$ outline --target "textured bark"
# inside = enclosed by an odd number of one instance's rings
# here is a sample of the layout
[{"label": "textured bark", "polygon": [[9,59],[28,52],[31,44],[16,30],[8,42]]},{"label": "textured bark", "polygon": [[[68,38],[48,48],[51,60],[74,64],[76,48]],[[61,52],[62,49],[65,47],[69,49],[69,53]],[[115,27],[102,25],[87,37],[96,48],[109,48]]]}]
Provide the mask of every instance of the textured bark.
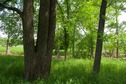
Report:
[{"label": "textured bark", "polygon": [[47,73],[45,69],[47,66],[44,66],[46,62],[44,61],[46,61],[45,57],[46,59],[47,44],[48,33],[49,25],[49,14],[50,0],[45,0],[47,1],[41,0],[40,3],[39,16],[38,31],[37,37],[36,48],[36,59],[35,57],[36,61],[35,65],[36,65],[34,69],[35,73],[34,72],[35,77],[42,77],[47,76],[48,71]]},{"label": "textured bark", "polygon": [[99,22],[98,31],[97,39],[96,48],[95,57],[93,69],[93,72],[98,73],[99,73],[100,69],[100,65],[101,57],[102,50],[103,38],[104,31],[105,19],[106,9],[107,1],[106,0],[102,0],[102,2],[100,10]]},{"label": "textured bark", "polygon": [[[52,0],[48,1],[43,1],[45,2],[41,1],[40,4],[41,4],[40,7],[39,17],[38,32],[36,48],[36,65],[37,65],[35,69],[35,76],[38,77],[44,77],[49,75],[51,66],[52,52],[53,47],[53,43],[55,31],[56,14],[55,7],[56,2],[55,0]],[[44,17],[41,17],[42,16]]]},{"label": "textured bark", "polygon": [[56,14],[55,7],[56,1],[54,0],[45,0],[47,1],[41,0],[40,3],[39,17],[38,30],[36,46],[34,46],[34,35],[33,18],[33,1],[31,0],[25,0],[24,3],[24,10],[22,19],[23,21],[23,30],[24,46],[25,66],[25,76],[27,80],[33,80],[38,78],[39,76],[40,78],[43,77],[48,76],[50,73],[51,62],[52,56],[53,43],[55,31],[56,19]]},{"label": "textured bark", "polygon": [[33,65],[34,67],[33,62],[35,56],[35,52],[33,51],[35,51],[34,46],[34,34],[33,19],[33,0],[24,0],[24,4],[23,15],[22,19],[23,25],[23,36],[24,50],[24,57],[25,71],[25,77],[27,80],[31,80],[35,78],[32,77],[34,77],[32,73],[33,73]]},{"label": "textured bark", "polygon": [[46,57],[45,66],[47,66],[49,66],[45,68],[47,69],[44,71],[47,71],[47,75],[49,75],[51,66],[52,54],[52,53],[54,42],[55,29],[56,25],[56,0],[50,0],[50,11],[49,24],[48,37],[47,41],[48,40],[47,44],[48,42],[47,46]]}]

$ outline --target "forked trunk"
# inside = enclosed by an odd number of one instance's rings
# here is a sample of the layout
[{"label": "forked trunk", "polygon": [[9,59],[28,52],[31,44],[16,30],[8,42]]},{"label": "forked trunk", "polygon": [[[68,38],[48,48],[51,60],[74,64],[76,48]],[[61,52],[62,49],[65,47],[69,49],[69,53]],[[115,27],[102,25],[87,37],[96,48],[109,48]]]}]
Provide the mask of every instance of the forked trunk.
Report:
[{"label": "forked trunk", "polygon": [[56,1],[54,0],[41,0],[40,3],[39,18],[37,38],[36,47],[34,44],[34,34],[33,17],[33,0],[25,0],[24,3],[24,10],[22,19],[23,21],[23,30],[24,46],[25,66],[25,78],[28,80],[34,80],[38,78],[39,77],[45,77],[49,75],[50,73],[51,62],[52,56],[53,43],[55,31],[56,12],[55,10],[56,6],[55,8]]}]

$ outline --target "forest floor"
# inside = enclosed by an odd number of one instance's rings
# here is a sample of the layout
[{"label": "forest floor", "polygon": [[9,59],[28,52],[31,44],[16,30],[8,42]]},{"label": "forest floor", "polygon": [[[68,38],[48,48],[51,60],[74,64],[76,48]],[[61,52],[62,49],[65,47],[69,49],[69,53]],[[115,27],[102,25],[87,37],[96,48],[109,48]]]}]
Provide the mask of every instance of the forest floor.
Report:
[{"label": "forest floor", "polygon": [[[33,84],[126,84],[126,79],[125,81],[126,75],[126,60],[122,59],[108,58],[102,58],[101,63],[101,69],[99,74],[97,75],[91,74],[92,70],[93,62],[94,61],[93,59],[89,60],[90,59],[76,59],[70,58],[65,61],[62,59],[53,59],[52,63],[51,72],[50,76],[48,78],[44,79],[39,79],[33,82]],[[22,56],[14,56],[0,55],[0,84],[31,84],[31,83],[25,80],[24,77],[24,66],[23,62],[24,60]]]},{"label": "forest floor", "polygon": [[[15,56],[24,56],[22,52],[22,54],[18,53],[14,53],[10,52],[11,53],[6,54],[6,52],[0,52],[0,55],[4,55]],[[53,55],[52,58],[57,59],[64,59],[64,56],[59,56]],[[69,57],[71,56],[67,57],[67,58],[71,58]]]}]

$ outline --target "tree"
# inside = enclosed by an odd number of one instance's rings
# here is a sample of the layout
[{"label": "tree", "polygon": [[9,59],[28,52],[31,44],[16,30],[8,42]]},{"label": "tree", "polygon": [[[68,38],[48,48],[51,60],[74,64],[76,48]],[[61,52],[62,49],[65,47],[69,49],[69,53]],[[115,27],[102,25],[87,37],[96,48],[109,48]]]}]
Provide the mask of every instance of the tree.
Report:
[{"label": "tree", "polygon": [[[21,37],[22,39],[22,31],[21,20],[18,15],[15,15],[15,12],[7,11],[3,11],[5,12],[1,13],[1,17],[0,18],[2,18],[1,21],[1,25],[0,26],[1,26],[0,30],[5,34],[7,35],[6,50],[6,54],[9,54],[10,52],[10,48],[11,46],[21,44],[22,42]],[[13,18],[15,19],[12,19]]]},{"label": "tree", "polygon": [[[68,29],[69,31],[68,24],[70,23],[69,18],[70,20],[70,0],[64,0],[63,2],[61,1],[59,2],[65,3],[61,5],[57,0],[59,11],[60,9],[61,16],[62,22],[61,20],[63,28],[64,30],[63,29],[64,37],[64,59],[65,61],[67,57],[65,56],[67,56],[67,52],[69,45],[69,33]],[[62,5],[66,7],[63,8]]]},{"label": "tree", "polygon": [[98,28],[97,39],[96,47],[95,58],[93,68],[93,72],[98,73],[99,73],[100,69],[100,65],[101,57],[102,50],[103,38],[104,31],[105,19],[106,10],[107,2],[106,0],[102,0],[101,6],[100,9],[99,22]]},{"label": "tree", "polygon": [[[38,78],[39,77],[47,77],[50,73],[51,62],[52,56],[53,43],[55,31],[56,17],[56,0],[40,0],[39,16],[38,19],[38,26],[37,39],[36,44],[35,46],[34,37],[34,5],[34,1],[32,0],[24,0],[23,3],[23,11],[15,7],[11,7],[6,5],[7,4],[0,3],[0,6],[7,9],[15,11],[21,16],[23,25],[23,37],[24,51],[24,55],[25,73],[25,78],[28,80],[33,80]],[[8,2],[9,4],[9,1]]]},{"label": "tree", "polygon": [[[73,16],[75,20],[75,28],[73,28],[73,35],[71,36],[72,40],[71,42],[73,46],[74,44],[75,50],[72,45],[73,50],[71,51],[75,51],[75,55],[72,56],[77,57],[79,57],[86,58],[84,57],[88,58],[86,57],[90,58],[93,57],[94,48],[96,35],[96,26],[98,22],[98,19],[97,21],[99,11],[97,10],[98,6],[95,5],[98,4],[99,0],[97,3],[93,1],[82,1],[81,0],[74,2],[72,1],[74,5],[71,6],[71,9],[75,9],[71,16]],[[80,33],[81,35],[81,37],[76,37],[78,36],[78,33]],[[77,33],[78,30],[79,32]],[[75,30],[76,28],[76,31]]]},{"label": "tree", "polygon": [[120,43],[120,39],[123,38],[119,36],[122,34],[125,34],[121,32],[120,34],[120,32],[122,29],[122,22],[121,24],[119,20],[118,22],[118,18],[122,11],[125,10],[124,2],[125,1],[121,0],[116,1],[118,0],[112,0],[114,1],[110,1],[110,5],[108,6],[110,6],[107,10],[107,18],[106,22],[107,20],[106,26],[107,24],[106,28],[107,32],[108,30],[109,32],[110,33],[106,32],[106,36],[107,36],[106,40],[103,40],[108,44],[104,45],[104,49],[106,46],[106,50],[105,48],[106,52],[107,50],[106,55],[109,54],[111,57],[112,55],[118,58],[120,56],[122,47],[119,45],[121,45]]}]

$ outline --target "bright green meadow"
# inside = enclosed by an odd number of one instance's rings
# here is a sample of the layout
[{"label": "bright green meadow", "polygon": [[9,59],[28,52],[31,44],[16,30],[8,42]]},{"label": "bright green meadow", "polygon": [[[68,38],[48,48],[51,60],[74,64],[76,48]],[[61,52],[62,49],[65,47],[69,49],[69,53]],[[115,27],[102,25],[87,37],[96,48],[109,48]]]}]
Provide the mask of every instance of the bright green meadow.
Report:
[{"label": "bright green meadow", "polygon": [[[17,45],[19,46],[13,46],[10,48],[10,52],[13,53],[19,54],[23,54],[23,46],[21,45]],[[0,52],[6,52],[6,47],[1,45],[0,46]]]},{"label": "bright green meadow", "polygon": [[[102,60],[101,67],[101,71],[99,75],[91,74],[93,62],[93,60],[85,59],[72,59],[72,58],[65,61],[62,60],[64,59],[53,59],[52,64],[51,73],[49,77],[45,79],[39,79],[31,83],[33,84],[126,84],[126,60],[122,59],[107,58],[103,58]],[[29,82],[24,79],[24,69],[23,60],[23,56],[12,56],[0,55],[0,84],[32,84]]]}]

